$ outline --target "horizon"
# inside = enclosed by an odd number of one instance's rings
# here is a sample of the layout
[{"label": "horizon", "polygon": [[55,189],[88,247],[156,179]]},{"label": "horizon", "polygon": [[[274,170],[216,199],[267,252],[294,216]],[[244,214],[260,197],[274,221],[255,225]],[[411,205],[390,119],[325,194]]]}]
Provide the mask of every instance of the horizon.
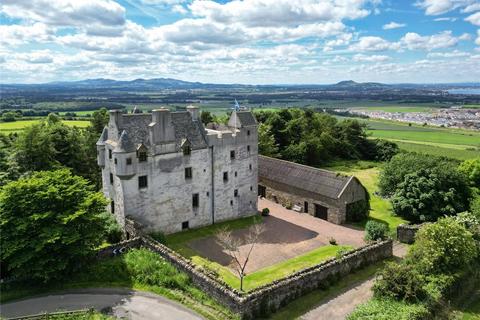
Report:
[{"label": "horizon", "polygon": [[94,1],[54,0],[4,0],[0,5],[0,67],[2,71],[2,84],[38,84],[42,83],[80,81],[87,79],[104,78],[119,81],[129,81],[140,78],[168,78],[186,81],[219,84],[266,85],[317,85],[332,84],[351,79],[357,82],[376,82],[388,84],[439,84],[477,82],[480,77],[480,3],[476,0],[422,0],[408,1],[356,0],[243,0],[223,1],[177,0],[102,0]]}]

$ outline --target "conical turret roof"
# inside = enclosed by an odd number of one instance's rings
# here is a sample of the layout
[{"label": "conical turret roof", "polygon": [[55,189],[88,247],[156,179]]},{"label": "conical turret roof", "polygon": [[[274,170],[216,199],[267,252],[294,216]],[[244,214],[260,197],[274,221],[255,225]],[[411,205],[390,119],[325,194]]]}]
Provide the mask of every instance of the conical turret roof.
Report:
[{"label": "conical turret roof", "polygon": [[135,146],[131,139],[129,137],[127,133],[127,131],[123,130],[121,134],[117,145],[114,151],[117,152],[134,152],[135,150]]},{"label": "conical turret roof", "polygon": [[108,138],[108,128],[105,126],[103,130],[101,135],[96,144],[99,145],[105,145],[105,142]]}]

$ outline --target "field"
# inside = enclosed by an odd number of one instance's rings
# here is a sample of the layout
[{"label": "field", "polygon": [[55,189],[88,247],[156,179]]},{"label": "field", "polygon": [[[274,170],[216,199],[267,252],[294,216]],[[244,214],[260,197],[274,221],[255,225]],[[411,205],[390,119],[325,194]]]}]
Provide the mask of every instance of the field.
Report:
[{"label": "field", "polygon": [[381,111],[394,113],[399,112],[428,112],[432,110],[432,108],[431,107],[423,106],[399,106],[395,105],[391,106],[387,105],[385,106],[377,106],[361,107],[355,108],[355,109],[367,111]]},{"label": "field", "polygon": [[[2,133],[6,134],[20,131],[27,127],[40,122],[42,120],[38,119],[40,120],[23,120],[11,122],[0,122],[0,133]],[[69,126],[75,126],[81,128],[85,128],[89,126],[90,125],[90,121],[77,120],[64,120],[63,123]]]}]

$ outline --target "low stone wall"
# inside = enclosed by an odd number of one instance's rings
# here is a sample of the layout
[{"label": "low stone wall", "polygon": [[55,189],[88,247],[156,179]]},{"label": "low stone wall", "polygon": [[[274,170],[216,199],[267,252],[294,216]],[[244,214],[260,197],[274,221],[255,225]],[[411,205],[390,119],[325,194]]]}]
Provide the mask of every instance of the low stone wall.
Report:
[{"label": "low stone wall", "polygon": [[109,246],[101,249],[98,251],[96,256],[98,259],[102,259],[116,256],[124,253],[130,249],[131,248],[137,248],[141,246],[143,242],[143,240],[139,237],[137,237],[132,239],[123,241]]},{"label": "low stone wall", "polygon": [[179,269],[190,276],[194,284],[234,312],[239,314],[245,319],[255,318],[260,315],[275,311],[287,303],[309,292],[319,288],[326,288],[333,282],[353,271],[389,257],[393,255],[391,240],[371,244],[349,252],[340,259],[332,259],[312,267],[300,271],[247,293],[244,293],[234,289],[205,273],[188,260],[167,247],[148,236],[143,236],[143,245],[153,251],[159,254]]},{"label": "low stone wall", "polygon": [[415,240],[415,236],[417,232],[423,225],[423,224],[410,225],[406,224],[402,224],[397,227],[397,240],[402,243],[412,244]]}]

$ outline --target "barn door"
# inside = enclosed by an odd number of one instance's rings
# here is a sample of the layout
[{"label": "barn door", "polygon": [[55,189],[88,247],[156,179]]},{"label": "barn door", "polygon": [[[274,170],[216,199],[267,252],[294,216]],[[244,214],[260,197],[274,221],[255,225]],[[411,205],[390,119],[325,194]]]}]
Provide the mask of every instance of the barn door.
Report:
[{"label": "barn door", "polygon": [[328,220],[328,208],[318,204],[315,204],[315,211],[314,213],[315,217],[325,220]]}]

